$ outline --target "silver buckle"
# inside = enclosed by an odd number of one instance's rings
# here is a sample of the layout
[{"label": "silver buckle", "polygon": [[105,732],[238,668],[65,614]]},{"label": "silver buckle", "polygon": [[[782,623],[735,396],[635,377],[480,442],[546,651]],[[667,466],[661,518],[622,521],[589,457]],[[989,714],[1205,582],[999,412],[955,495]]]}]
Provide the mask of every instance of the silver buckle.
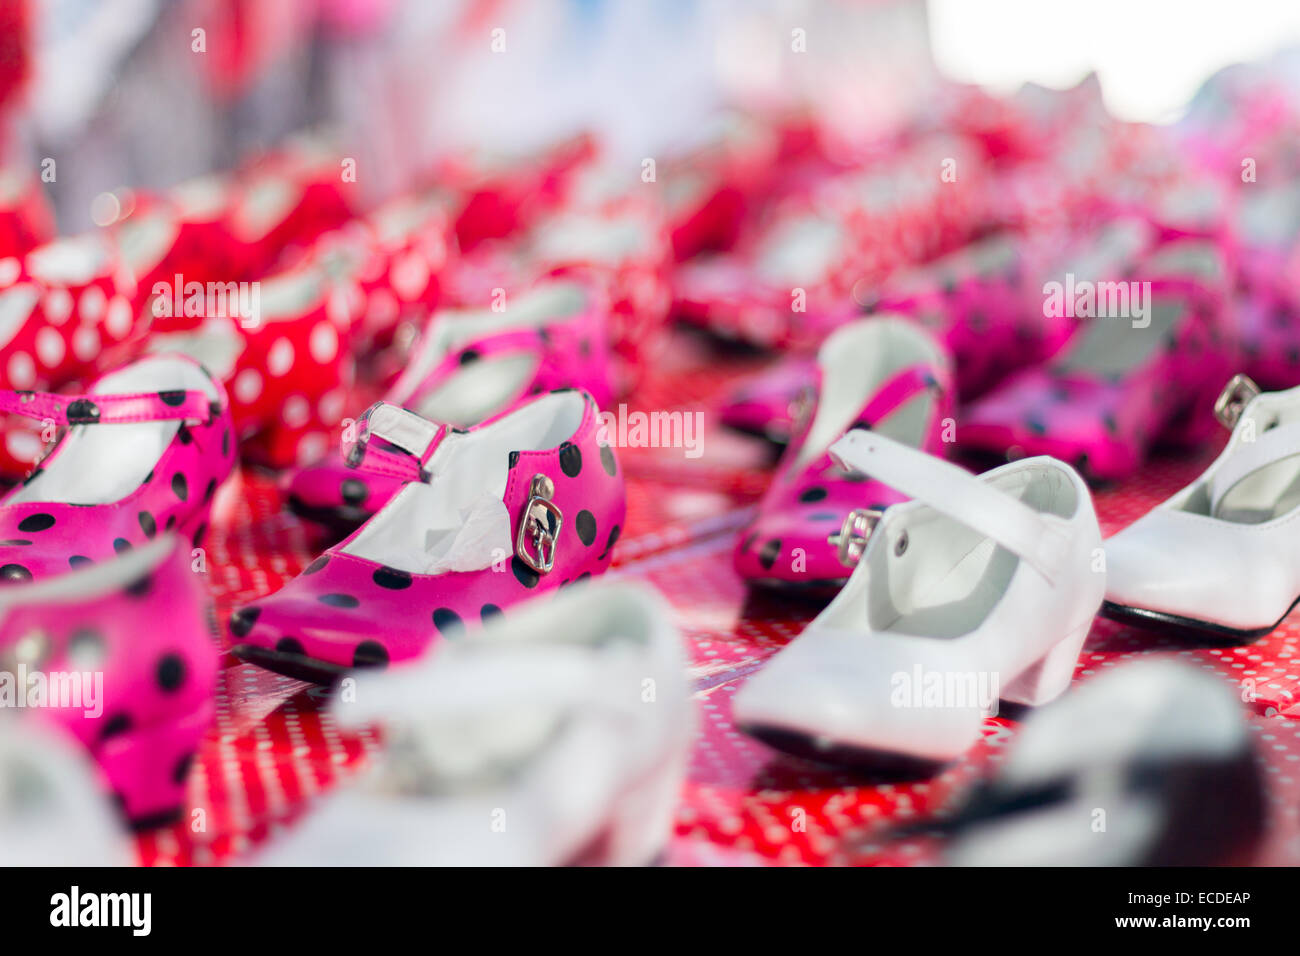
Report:
[{"label": "silver buckle", "polygon": [[878,509],[854,509],[847,514],[838,532],[827,536],[828,543],[836,546],[839,561],[847,567],[855,567],[859,562],[866,549],[869,537],[883,515],[883,511]]},{"label": "silver buckle", "polygon": [[1235,427],[1244,409],[1261,391],[1258,385],[1245,374],[1238,373],[1231,379],[1217,398],[1214,409],[1215,418],[1229,430]]},{"label": "silver buckle", "polygon": [[555,557],[555,548],[563,520],[561,511],[550,499],[554,492],[553,482],[543,474],[533,476],[529,499],[519,522],[515,552],[521,561],[535,572],[545,574],[552,570]]}]

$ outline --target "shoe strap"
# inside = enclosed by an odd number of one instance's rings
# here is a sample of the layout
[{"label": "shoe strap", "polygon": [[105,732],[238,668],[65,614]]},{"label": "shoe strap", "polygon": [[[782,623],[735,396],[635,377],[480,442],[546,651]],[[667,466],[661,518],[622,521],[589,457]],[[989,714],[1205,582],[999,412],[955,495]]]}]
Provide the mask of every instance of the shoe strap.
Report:
[{"label": "shoe strap", "polygon": [[[445,428],[399,406],[381,401],[371,406],[361,417],[358,439],[345,451],[345,460],[349,467],[406,481],[420,481],[425,479],[424,465]],[[376,445],[373,439],[378,439],[384,444]]]},{"label": "shoe strap", "polygon": [[[1220,505],[1232,489],[1245,479],[1259,470],[1282,460],[1300,455],[1300,423],[1293,423],[1258,432],[1252,441],[1237,439],[1234,451],[1217,470],[1209,481],[1210,515],[1217,514]],[[1238,423],[1236,431],[1240,433],[1243,423],[1255,420],[1244,415]]]},{"label": "shoe strap", "polygon": [[1059,520],[1040,513],[956,465],[922,451],[865,430],[854,429],[831,446],[830,453],[841,466],[857,470],[975,530],[1020,557],[1050,583],[1055,584],[1068,553],[1069,533]]},{"label": "shoe strap", "polygon": [[181,390],[124,394],[67,395],[33,391],[0,390],[0,411],[42,421],[51,420],[60,425],[123,424],[142,422],[179,420],[208,423],[219,413],[219,407],[205,392]]},{"label": "shoe strap", "polygon": [[885,381],[876,391],[858,416],[853,427],[860,427],[864,424],[873,425],[885,418],[913,398],[930,389],[949,390],[946,372],[927,363],[921,363],[901,370]]}]

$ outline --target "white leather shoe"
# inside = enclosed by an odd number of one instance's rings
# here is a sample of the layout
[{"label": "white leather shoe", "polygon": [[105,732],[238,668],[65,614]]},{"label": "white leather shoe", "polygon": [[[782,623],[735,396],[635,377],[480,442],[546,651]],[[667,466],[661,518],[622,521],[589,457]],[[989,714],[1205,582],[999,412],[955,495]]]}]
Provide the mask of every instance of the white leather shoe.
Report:
[{"label": "white leather shoe", "polygon": [[681,636],[665,614],[662,599],[641,585],[600,583],[581,585],[509,610],[470,639],[446,642],[422,661],[400,671],[358,674],[352,696],[345,689],[331,709],[342,725],[356,728],[378,722],[384,729],[385,751],[357,786],[332,797],[258,861],[267,865],[643,865],[654,861],[667,846],[695,726],[684,671]]},{"label": "white leather shoe", "polygon": [[1144,625],[1188,629],[1241,643],[1273,631],[1300,599],[1300,388],[1264,394],[1247,377],[1238,375],[1228,384],[1216,407],[1216,415],[1233,431],[1229,442],[1214,463],[1193,482],[1105,543],[1108,583],[1103,613],[1113,618]]},{"label": "white leather shoe", "polygon": [[980,736],[983,717],[1002,699],[1032,705],[1052,700],[1066,689],[1104,591],[1100,533],[1089,492],[1077,472],[1047,456],[1022,460],[975,477],[954,465],[867,431],[853,430],[830,448],[834,459],[914,498],[888,508],[864,540],[840,542],[850,555],[864,545],[860,562],[835,600],[736,695],[733,708],[738,725],[776,747],[814,758],[900,773],[923,772],[966,751]]},{"label": "white leather shoe", "polygon": [[952,865],[1011,866],[1204,866],[1247,863],[1265,829],[1267,804],[1264,783],[1242,707],[1230,684],[1189,664],[1157,658],[1126,664],[1084,683],[1066,699],[1031,716],[1017,734],[993,778],[975,786],[960,808],[937,828],[947,836],[944,861]]}]

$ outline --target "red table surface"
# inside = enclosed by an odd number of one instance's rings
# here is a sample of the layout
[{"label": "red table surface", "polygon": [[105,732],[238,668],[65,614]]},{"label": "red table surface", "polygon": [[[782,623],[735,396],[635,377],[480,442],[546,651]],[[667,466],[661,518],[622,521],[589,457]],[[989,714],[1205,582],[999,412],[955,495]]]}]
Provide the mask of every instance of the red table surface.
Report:
[{"label": "red table surface", "polygon": [[[682,336],[630,407],[704,412],[703,455],[689,460],[681,448],[623,449],[620,454],[628,480],[628,521],[610,576],[640,579],[656,586],[685,637],[700,725],[667,859],[668,864],[909,864],[937,862],[936,840],[884,841],[889,826],[943,813],[972,781],[988,773],[1016,732],[1016,722],[1004,716],[987,718],[982,742],[965,757],[927,781],[884,785],[785,756],[743,735],[731,723],[731,699],[746,677],[803,628],[819,606],[749,591],[731,569],[731,544],[766,482],[766,450],[760,443],[728,433],[708,410],[729,385],[763,365],[757,358],[712,355],[694,338]],[[226,657],[219,682],[216,721],[204,740],[189,786],[189,811],[180,823],[138,836],[139,861],[148,865],[238,863],[309,809],[312,798],[353,778],[379,743],[375,733],[343,733],[324,710],[328,692]],[[1256,685],[1249,720],[1269,789],[1269,835],[1258,863],[1300,863],[1300,699],[1300,664],[1295,661],[1300,615],[1295,615],[1267,637],[1245,648],[1204,648],[1098,619],[1076,668],[1076,682],[1144,654],[1178,657],[1218,674],[1238,690],[1248,678]],[[221,645],[230,645],[226,622],[232,608],[279,588],[326,546],[314,530],[284,510],[273,478],[245,470],[220,491],[208,541],[206,579],[213,597]],[[1188,458],[1158,458],[1137,479],[1096,493],[1097,508],[1105,534],[1116,532],[1197,475],[1215,455],[1212,447]]]}]

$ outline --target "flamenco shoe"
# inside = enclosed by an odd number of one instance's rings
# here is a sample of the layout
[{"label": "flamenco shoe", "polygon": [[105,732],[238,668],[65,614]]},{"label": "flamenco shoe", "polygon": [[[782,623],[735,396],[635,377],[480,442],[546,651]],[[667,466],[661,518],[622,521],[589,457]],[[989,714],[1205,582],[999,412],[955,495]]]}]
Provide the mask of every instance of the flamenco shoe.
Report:
[{"label": "flamenco shoe", "polygon": [[236,611],[230,623],[237,657],[292,676],[326,683],[349,668],[403,663],[419,656],[435,640],[473,628],[521,600],[606,571],[624,520],[625,490],[612,449],[596,440],[600,430],[596,405],[584,392],[561,390],[531,400],[512,411],[466,430],[436,424],[395,406],[379,402],[366,413],[362,435],[350,453],[359,468],[402,478],[402,489],[351,536],[326,551],[280,591]]},{"label": "flamenco shoe", "polygon": [[1105,574],[1096,570],[1102,541],[1088,489],[1074,469],[1050,457],[1028,459],[976,476],[940,459],[874,432],[854,430],[833,445],[830,452],[843,467],[867,474],[913,498],[866,522],[849,546],[862,557],[847,584],[819,617],[749,680],[733,700],[736,725],[773,746],[813,759],[910,775],[930,772],[966,751],[979,738],[984,717],[1000,699],[1031,705],[1044,704],[1065,692],[1105,588]]}]

